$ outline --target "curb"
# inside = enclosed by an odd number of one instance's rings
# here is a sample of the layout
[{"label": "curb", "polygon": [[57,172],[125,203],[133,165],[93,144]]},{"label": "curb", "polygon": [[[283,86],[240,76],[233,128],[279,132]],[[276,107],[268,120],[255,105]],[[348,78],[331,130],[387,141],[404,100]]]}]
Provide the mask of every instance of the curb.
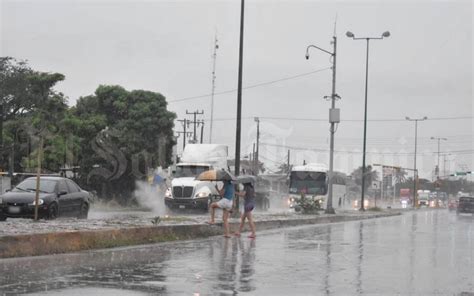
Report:
[{"label": "curb", "polygon": [[[217,235],[222,235],[222,222],[215,225],[199,224],[191,225],[145,226],[139,227],[108,230],[100,230],[47,233],[28,235],[6,236],[0,238],[0,258],[5,258],[47,255],[116,247],[147,244],[169,241],[186,240],[198,238],[204,238]],[[298,219],[282,220],[254,221],[258,230],[264,230],[313,224],[333,223],[380,218],[401,215],[401,212],[392,212],[367,215],[358,215],[350,216],[340,215],[303,218]],[[238,228],[238,223],[230,223],[231,228]]]}]

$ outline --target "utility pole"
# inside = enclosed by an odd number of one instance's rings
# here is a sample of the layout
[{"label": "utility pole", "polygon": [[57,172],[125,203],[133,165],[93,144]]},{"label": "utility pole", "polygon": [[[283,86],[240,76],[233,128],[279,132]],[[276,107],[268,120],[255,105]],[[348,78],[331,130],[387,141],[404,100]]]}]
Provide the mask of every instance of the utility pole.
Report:
[{"label": "utility pole", "polygon": [[442,140],[447,141],[447,138],[439,137],[431,137],[431,140],[437,140],[438,144],[438,150],[437,154],[438,154],[437,162],[437,166],[435,171],[436,175],[436,183],[435,181],[436,187],[435,186],[436,191],[436,207],[439,207],[439,198],[440,180],[440,141]]},{"label": "utility pole", "polygon": [[189,123],[194,125],[193,142],[193,143],[197,143],[197,129],[196,131],[197,125],[201,123],[201,121],[197,121],[196,119],[197,115],[201,115],[204,114],[204,110],[200,111],[197,110],[193,112],[188,112],[188,110],[186,110],[186,114],[190,115],[191,114],[193,115],[194,119],[193,121],[189,121]]},{"label": "utility pole", "polygon": [[[244,0],[241,0],[241,7],[240,30],[239,55],[238,79],[237,100],[237,105],[236,128],[236,135],[235,158],[235,174],[237,177],[240,173],[240,159],[241,137],[241,129],[242,95],[242,85],[243,63],[243,50],[244,28]],[[238,203],[238,197],[237,200]]]},{"label": "utility pole", "polygon": [[435,171],[437,178],[438,180],[440,175],[440,173],[439,175],[440,169],[440,141],[442,140],[446,141],[448,140],[447,138],[439,137],[432,137],[429,139],[433,140],[437,140],[438,144],[437,159],[437,167]]},{"label": "utility pole", "polygon": [[[444,153],[443,156],[443,176],[445,176],[445,177],[449,175],[449,172],[447,172],[446,167],[446,162],[449,162],[449,156],[452,154],[448,153]],[[448,165],[448,169],[449,171],[449,167]],[[447,158],[448,156],[448,159],[445,158]]]},{"label": "utility pole", "polygon": [[188,123],[189,125],[189,120],[185,119],[181,120],[177,120],[183,124],[183,131],[177,131],[178,134],[183,134],[183,152],[186,145],[186,138],[188,135],[187,131],[186,130]]},{"label": "utility pole", "polygon": [[252,157],[251,165],[252,169],[252,174],[256,175],[256,173],[255,173],[257,165],[256,164],[256,144],[254,143],[253,142]]},{"label": "utility pole", "polygon": [[288,150],[287,159],[287,168],[289,174],[290,171],[290,150]]},{"label": "utility pole", "polygon": [[200,143],[203,144],[203,138],[204,126],[204,122],[202,119],[200,123],[201,125],[201,132]]},{"label": "utility pole", "polygon": [[414,161],[414,170],[413,168],[414,175],[413,198],[413,207],[416,208],[417,206],[417,185],[418,179],[417,160],[417,131],[418,121],[423,121],[428,119],[426,116],[422,118],[420,118],[412,119],[406,116],[406,120],[411,121],[415,121],[415,142]]},{"label": "utility pole", "polygon": [[[333,170],[334,148],[334,144],[335,124],[340,122],[340,109],[335,108],[335,103],[336,99],[340,99],[339,95],[336,94],[336,63],[337,41],[337,37],[333,36],[333,50],[334,51],[330,52],[319,47],[314,45],[308,45],[306,52],[306,59],[309,59],[309,48],[312,47],[331,55],[332,59],[332,92],[330,97],[331,101],[331,108],[329,111],[330,133],[330,159],[329,163],[328,184],[328,197],[326,209],[325,213],[330,214],[335,214],[335,211],[332,205],[333,203],[333,177],[334,173]],[[363,199],[362,204],[361,209],[363,209]]]},{"label": "utility pole", "polygon": [[212,82],[211,103],[211,107],[210,126],[209,139],[209,143],[212,143],[213,123],[214,105],[215,84],[216,75],[215,74],[216,65],[217,51],[218,47],[219,49],[217,35],[217,31],[216,29],[214,44],[213,62],[212,77]]},{"label": "utility pole", "polygon": [[256,161],[256,166],[257,170],[256,171],[256,175],[258,175],[259,171],[259,148],[260,130],[259,128],[260,122],[258,117],[255,117],[255,122],[257,122],[257,132],[256,149],[256,153],[255,157]]}]

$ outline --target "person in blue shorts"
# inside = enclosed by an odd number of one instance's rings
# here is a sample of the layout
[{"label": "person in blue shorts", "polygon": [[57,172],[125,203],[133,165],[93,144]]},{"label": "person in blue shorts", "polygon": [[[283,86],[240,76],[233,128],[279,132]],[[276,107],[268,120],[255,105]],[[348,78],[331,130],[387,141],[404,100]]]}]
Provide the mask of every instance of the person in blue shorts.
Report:
[{"label": "person in blue shorts", "polygon": [[212,203],[210,206],[211,218],[208,224],[215,224],[215,208],[219,208],[223,210],[223,219],[224,233],[224,237],[228,238],[230,237],[230,233],[228,221],[229,215],[232,211],[234,194],[235,194],[234,185],[229,181],[224,181],[224,185],[222,189],[219,189],[216,184],[215,188],[216,188],[222,198],[217,202]]}]

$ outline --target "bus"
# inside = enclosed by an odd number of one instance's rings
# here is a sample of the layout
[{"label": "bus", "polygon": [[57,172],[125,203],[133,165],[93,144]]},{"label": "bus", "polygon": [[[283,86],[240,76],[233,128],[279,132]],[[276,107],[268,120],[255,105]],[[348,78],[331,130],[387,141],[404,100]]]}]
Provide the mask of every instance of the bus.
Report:
[{"label": "bus", "polygon": [[[302,194],[315,200],[319,200],[321,204],[321,208],[326,208],[328,193],[328,170],[326,165],[322,164],[315,164],[311,163],[305,165],[292,167],[289,177],[289,193],[288,202],[289,208],[297,210],[296,205],[296,201],[301,198]],[[333,172],[333,207],[340,205],[345,201],[346,193],[346,175],[339,172]]]}]

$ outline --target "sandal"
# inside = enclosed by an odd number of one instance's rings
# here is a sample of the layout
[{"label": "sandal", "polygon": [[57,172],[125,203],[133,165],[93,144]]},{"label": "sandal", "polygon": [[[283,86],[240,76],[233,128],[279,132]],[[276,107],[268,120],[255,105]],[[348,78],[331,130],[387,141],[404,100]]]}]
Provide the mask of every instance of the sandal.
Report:
[{"label": "sandal", "polygon": [[256,237],[256,235],[249,235],[248,238],[255,239]]},{"label": "sandal", "polygon": [[236,232],[236,233],[233,234],[237,237],[240,237],[241,235],[241,234]]}]

